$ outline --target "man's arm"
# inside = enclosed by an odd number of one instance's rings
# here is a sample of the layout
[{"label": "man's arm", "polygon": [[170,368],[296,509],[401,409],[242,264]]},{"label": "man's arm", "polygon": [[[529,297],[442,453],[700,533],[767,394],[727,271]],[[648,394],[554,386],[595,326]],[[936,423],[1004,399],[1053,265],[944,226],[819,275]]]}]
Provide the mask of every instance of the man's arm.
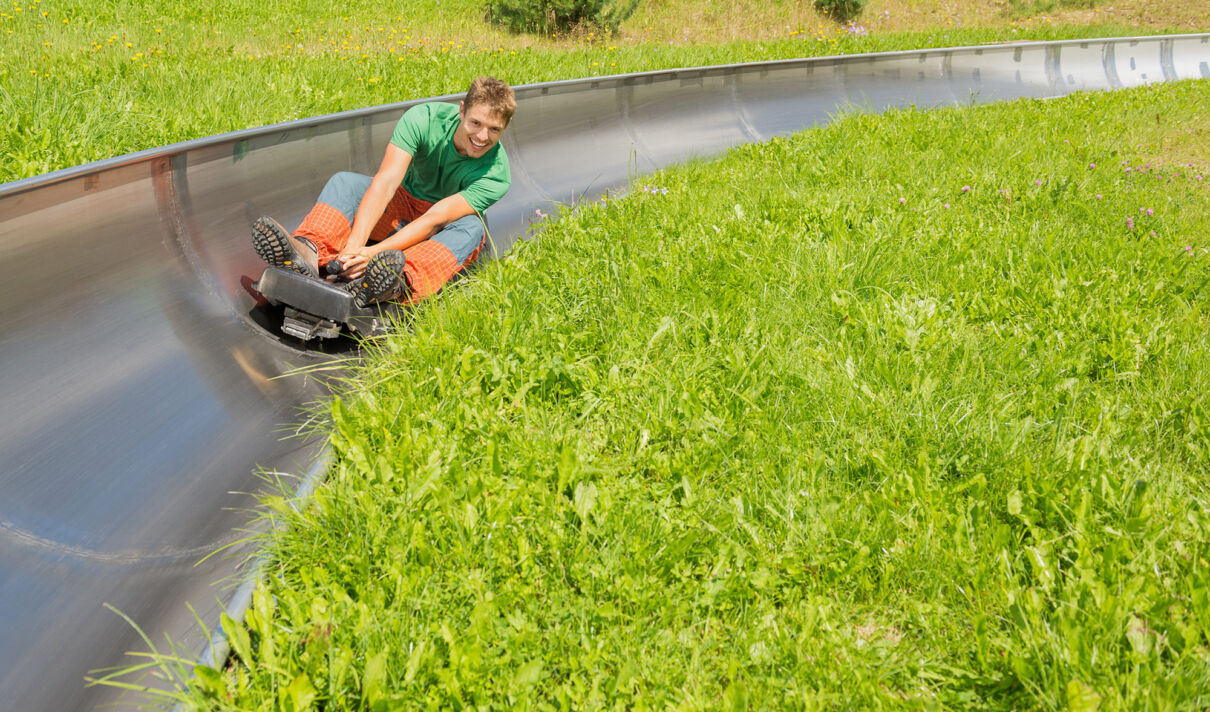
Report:
[{"label": "man's arm", "polygon": [[412,155],[393,144],[388,144],[383,160],[370,185],[360,202],[345,249],[347,253],[355,254],[365,247],[373,229],[385,210],[390,200],[401,184],[412,159]]},{"label": "man's arm", "polygon": [[374,245],[366,248],[376,254],[384,250],[403,250],[428,238],[450,223],[458,219],[475,213],[474,209],[462,195],[458,193],[438,201],[426,212],[404,226],[394,234]]},{"label": "man's arm", "polygon": [[369,187],[363,196],[354,219],[349,237],[338,258],[343,268],[341,275],[348,279],[355,279],[361,276],[374,252],[365,246],[371,233],[398,188],[401,184],[413,156],[394,144],[388,144],[383,160]]},{"label": "man's arm", "polygon": [[[358,248],[347,247],[340,256],[344,269],[341,274],[348,279],[357,279],[363,274],[370,258],[385,250],[402,250],[429,238],[451,222],[465,216],[474,214],[475,210],[461,194],[455,194],[437,202],[427,211],[390,236],[377,243]],[[361,208],[357,214],[360,218]],[[365,204],[363,197],[363,209]]]}]

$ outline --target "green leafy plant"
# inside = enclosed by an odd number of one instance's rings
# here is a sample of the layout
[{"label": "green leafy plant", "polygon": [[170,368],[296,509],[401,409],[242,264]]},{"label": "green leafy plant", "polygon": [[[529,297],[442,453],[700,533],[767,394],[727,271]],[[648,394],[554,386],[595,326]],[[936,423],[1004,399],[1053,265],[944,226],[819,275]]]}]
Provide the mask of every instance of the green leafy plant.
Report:
[{"label": "green leafy plant", "polygon": [[529,32],[546,35],[579,31],[597,30],[610,34],[615,33],[620,25],[633,14],[640,0],[529,0],[489,0],[485,9],[488,19],[514,32]]},{"label": "green leafy plant", "polygon": [[869,0],[814,0],[814,6],[816,10],[839,22],[845,22],[855,19],[864,9]]}]

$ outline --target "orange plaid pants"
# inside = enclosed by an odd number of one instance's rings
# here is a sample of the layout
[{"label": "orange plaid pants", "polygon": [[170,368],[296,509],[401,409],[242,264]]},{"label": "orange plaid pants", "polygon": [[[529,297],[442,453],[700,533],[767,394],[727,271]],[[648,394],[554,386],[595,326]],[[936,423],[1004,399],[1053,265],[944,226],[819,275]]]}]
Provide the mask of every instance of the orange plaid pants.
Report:
[{"label": "orange plaid pants", "polygon": [[[484,224],[478,215],[470,215],[451,222],[430,238],[405,249],[404,276],[411,288],[411,302],[434,295],[456,274],[475,260],[485,241],[486,233]],[[329,179],[314,206],[293,234],[310,240],[318,247],[321,266],[341,253],[347,242],[358,207],[372,180],[370,176],[349,172],[339,172]],[[415,198],[400,185],[372,230],[369,241],[373,243],[383,240],[430,209],[433,203]]]}]

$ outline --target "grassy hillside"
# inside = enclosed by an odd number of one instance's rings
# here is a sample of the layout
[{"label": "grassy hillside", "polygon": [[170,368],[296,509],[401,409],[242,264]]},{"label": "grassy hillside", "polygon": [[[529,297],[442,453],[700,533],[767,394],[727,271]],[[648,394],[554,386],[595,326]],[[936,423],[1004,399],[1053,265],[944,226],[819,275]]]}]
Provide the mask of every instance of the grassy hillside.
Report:
[{"label": "grassy hillside", "polygon": [[403,5],[311,0],[186,5],[159,0],[143,3],[114,0],[15,0],[0,11],[0,110],[9,119],[0,128],[0,183],[115,155],[222,132],[337,111],[465,90],[472,76],[491,72],[515,84],[681,66],[1018,40],[1125,35],[1210,28],[1210,10],[1196,3],[1123,1],[1106,8],[1014,0],[961,3],[920,0],[873,0],[857,26],[839,26],[814,13],[809,2],[740,0],[707,4],[685,0],[648,0],[615,38],[586,33],[554,39],[508,35],[484,23],[480,0],[414,0]]},{"label": "grassy hillside", "polygon": [[[196,709],[627,708],[1202,709],[1210,705],[1210,494],[1207,490],[1207,185],[1210,88],[1200,82],[1048,101],[842,119],[834,125],[642,179],[629,192],[575,212],[417,313],[408,331],[383,340],[327,414],[337,464],[301,514],[269,497],[265,514],[291,526],[266,544],[275,558],[245,623],[224,621],[235,655],[222,670],[201,668],[180,699]],[[294,0],[191,6],[161,2],[20,0],[0,11],[1,181],[221,131],[462,89],[473,75],[490,72],[515,83],[699,64],[974,43],[1210,29],[1210,8],[1175,2],[873,0],[856,27],[834,26],[799,2],[646,1],[618,36],[511,37],[483,24],[477,1],[423,0],[402,6]]]},{"label": "grassy hillside", "polygon": [[186,698],[209,709],[650,709],[1201,709],[1210,704],[1210,468],[1207,292],[1210,224],[1203,131],[1210,84],[1194,83],[975,108],[846,117],[833,125],[655,175],[556,223],[456,291],[425,305],[406,332],[383,340],[329,413],[336,466],[302,514],[269,500],[269,515],[291,525],[268,543],[275,559],[244,625],[226,622],[237,655],[223,671],[203,670]]}]

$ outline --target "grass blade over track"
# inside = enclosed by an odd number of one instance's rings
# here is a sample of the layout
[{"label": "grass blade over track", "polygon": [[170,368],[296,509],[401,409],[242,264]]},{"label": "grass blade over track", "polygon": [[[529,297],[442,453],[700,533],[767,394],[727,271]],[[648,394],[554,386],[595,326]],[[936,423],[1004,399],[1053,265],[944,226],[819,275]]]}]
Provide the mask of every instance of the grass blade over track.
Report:
[{"label": "grass blade over track", "polygon": [[325,710],[412,707],[702,708],[893,707],[1168,709],[1210,705],[1210,532],[1207,298],[1210,225],[1204,149],[1198,144],[1210,83],[1195,83],[967,109],[851,117],[793,138],[735,150],[721,161],[677,168],[636,185],[630,196],[584,207],[421,311],[411,333],[390,338],[331,412],[336,462],[331,479],[270,547],[278,563],[256,598],[230,670],[197,678],[221,707],[324,702]]}]

